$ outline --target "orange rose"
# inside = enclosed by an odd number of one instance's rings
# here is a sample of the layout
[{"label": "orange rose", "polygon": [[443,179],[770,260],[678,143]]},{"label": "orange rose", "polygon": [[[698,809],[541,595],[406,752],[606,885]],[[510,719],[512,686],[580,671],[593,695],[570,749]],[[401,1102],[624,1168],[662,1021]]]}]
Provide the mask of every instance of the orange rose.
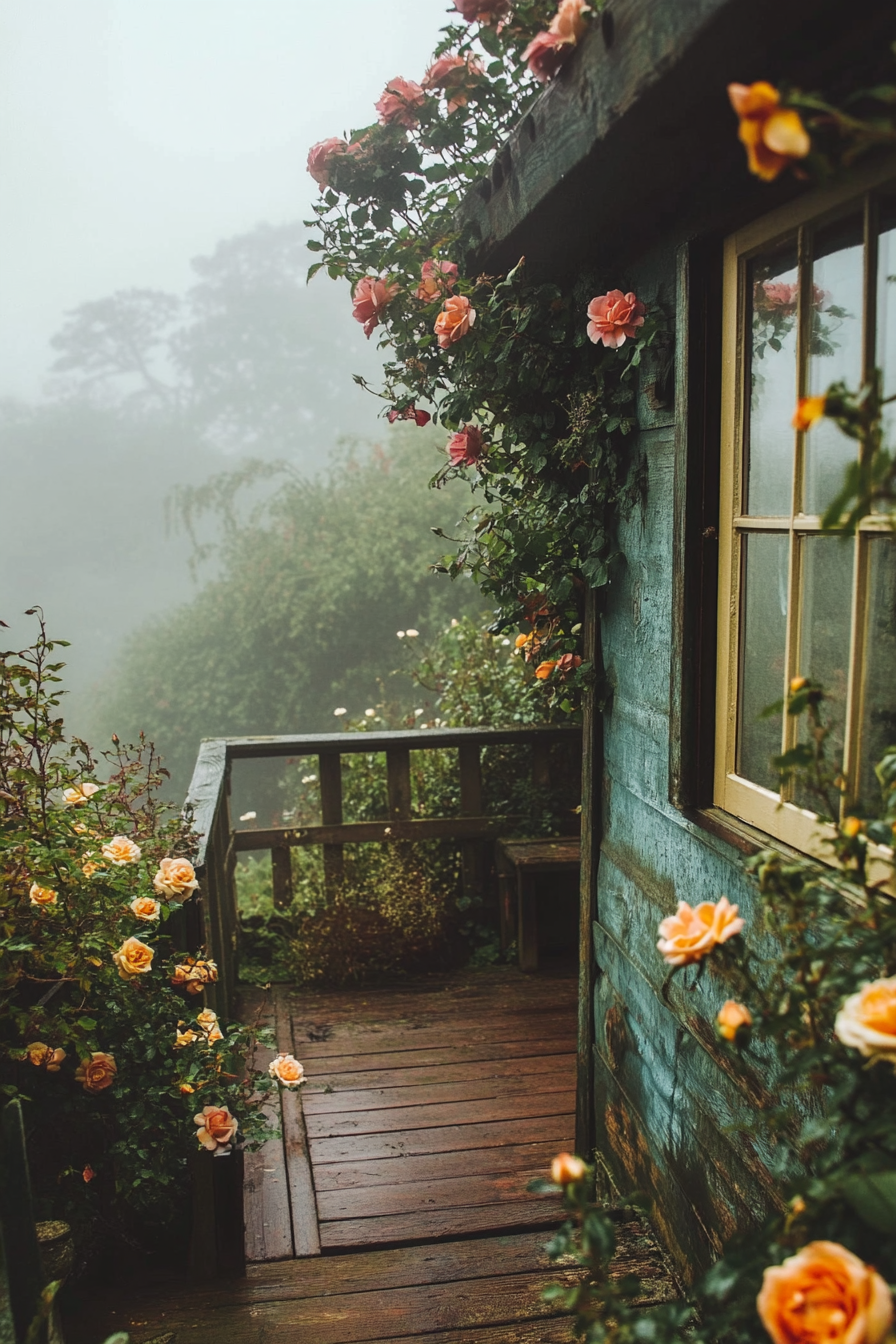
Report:
[{"label": "orange rose", "polygon": [[719,1034],[725,1039],[732,1042],[736,1039],[738,1031],[742,1028],[751,1026],[753,1021],[752,1016],[747,1007],[733,1000],[729,1000],[724,1003],[717,1016],[716,1021]]},{"label": "orange rose", "polygon": [[835,1019],[834,1030],[836,1036],[843,1044],[856,1049],[864,1056],[876,1062],[882,1060],[892,1063],[896,1068],[896,976],[865,984],[857,993],[845,999]]},{"label": "orange rose", "polygon": [[139,861],[141,854],[140,848],[131,840],[122,836],[117,836],[102,846],[102,855],[114,865],[121,866]]},{"label": "orange rose", "polygon": [[657,946],[666,961],[673,966],[682,966],[698,962],[718,945],[740,932],[744,926],[745,920],[738,916],[738,906],[732,905],[724,895],[717,903],[703,902],[693,908],[685,902],[679,902],[676,914],[663,919],[659,926],[660,939]]},{"label": "orange rose", "polygon": [[762,1322],[775,1344],[879,1344],[888,1333],[893,1317],[893,1304],[888,1286],[877,1272],[841,1245],[827,1241],[816,1241],[808,1244],[780,1265],[766,1268],[757,1302],[757,1309]]},{"label": "orange rose", "polygon": [[469,298],[462,295],[453,295],[444,301],[442,310],[436,318],[434,329],[440,348],[446,349],[466,335],[474,324],[477,312],[472,308]]},{"label": "orange rose", "polygon": [[42,1068],[49,1072],[58,1072],[66,1056],[66,1052],[60,1048],[53,1048],[40,1041],[36,1041],[29,1044],[26,1048],[28,1059],[34,1066]]},{"label": "orange rose", "polygon": [[113,1057],[109,1054],[104,1052],[93,1052],[90,1057],[82,1060],[75,1074],[75,1081],[81,1083],[85,1091],[96,1093],[106,1089],[113,1083],[117,1071],[117,1067]]},{"label": "orange rose", "polygon": [[792,419],[793,428],[798,430],[807,431],[820,419],[826,415],[826,396],[812,396],[800,398]]},{"label": "orange rose", "polygon": [[157,893],[171,899],[178,898],[184,901],[194,891],[198,889],[199,884],[192,863],[182,858],[165,858],[160,861],[159,868],[153,879],[153,886]]},{"label": "orange rose", "polygon": [[535,678],[542,680],[546,680],[551,674],[556,666],[557,660],[544,660],[535,670]]},{"label": "orange rose", "polygon": [[113,955],[113,960],[117,967],[121,978],[126,980],[150,971],[154,954],[153,949],[143,943],[135,937],[129,937]]},{"label": "orange rose", "polygon": [[41,886],[33,882],[29,892],[29,899],[31,904],[37,906],[44,906],[57,904],[58,894],[55,890]]},{"label": "orange rose", "polygon": [[197,1137],[202,1146],[216,1155],[224,1155],[230,1151],[233,1137],[238,1127],[238,1121],[229,1111],[227,1107],[208,1106],[194,1116],[194,1123],[199,1126]]},{"label": "orange rose", "polygon": [[551,1179],[555,1184],[563,1186],[577,1182],[585,1175],[587,1168],[583,1160],[566,1152],[562,1152],[553,1159],[551,1166]]},{"label": "orange rose", "polygon": [[85,802],[103,787],[88,780],[63,790],[63,797],[67,806],[75,806]]},{"label": "orange rose", "polygon": [[280,1054],[269,1064],[269,1073],[272,1078],[289,1087],[297,1086],[305,1081],[303,1065],[290,1054]]},{"label": "orange rose", "polygon": [[764,180],[770,181],[776,178],[784,168],[809,154],[811,147],[810,139],[797,111],[780,107],[780,92],[768,83],[761,81],[748,86],[734,83],[727,85],[731,104],[739,119],[739,138],[746,148],[749,170]]},{"label": "orange rose", "polygon": [[160,917],[161,907],[159,902],[148,896],[136,897],[128,906],[137,919],[146,922],[157,921]]},{"label": "orange rose", "polygon": [[421,301],[430,302],[442,297],[453,289],[457,283],[458,267],[456,263],[427,259],[421,266],[421,280],[414,296]]}]

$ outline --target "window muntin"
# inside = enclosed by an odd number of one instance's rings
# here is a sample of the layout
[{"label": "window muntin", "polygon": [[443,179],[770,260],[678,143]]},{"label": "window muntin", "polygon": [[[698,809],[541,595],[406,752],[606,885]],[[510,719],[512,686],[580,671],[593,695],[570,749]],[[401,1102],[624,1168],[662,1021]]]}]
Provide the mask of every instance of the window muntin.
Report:
[{"label": "window muntin", "polygon": [[779,788],[768,758],[795,744],[803,725],[785,716],[758,717],[766,706],[781,699],[792,676],[805,675],[822,680],[831,696],[832,747],[849,786],[843,805],[877,801],[873,764],[896,737],[896,544],[881,518],[865,519],[855,539],[821,534],[820,518],[858,447],[830,422],[818,423],[808,434],[792,430],[791,420],[798,396],[823,392],[840,378],[856,389],[879,361],[887,384],[896,391],[896,190],[870,190],[852,199],[841,189],[839,201],[808,199],[727,240],[725,274],[722,498],[720,541],[720,634],[715,801],[718,805],[801,848],[818,851],[819,836],[810,798]]}]

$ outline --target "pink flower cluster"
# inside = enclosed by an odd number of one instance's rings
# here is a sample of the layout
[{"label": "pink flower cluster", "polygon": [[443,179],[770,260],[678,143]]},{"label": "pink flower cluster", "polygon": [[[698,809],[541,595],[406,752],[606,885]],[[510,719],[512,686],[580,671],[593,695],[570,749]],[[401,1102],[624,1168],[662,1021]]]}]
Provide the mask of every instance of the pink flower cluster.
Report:
[{"label": "pink flower cluster", "polygon": [[587,27],[586,15],[592,11],[586,0],[560,0],[557,12],[547,31],[539,32],[523,53],[522,59],[527,62],[530,72],[542,83],[554,77],[572,53],[585,34]]}]

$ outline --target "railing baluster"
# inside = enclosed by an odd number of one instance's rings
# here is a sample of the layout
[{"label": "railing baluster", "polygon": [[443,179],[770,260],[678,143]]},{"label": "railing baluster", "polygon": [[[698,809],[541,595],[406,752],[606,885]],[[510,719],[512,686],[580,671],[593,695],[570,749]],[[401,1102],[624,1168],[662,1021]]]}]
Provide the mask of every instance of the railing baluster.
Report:
[{"label": "railing baluster", "polygon": [[[323,825],[340,825],[343,819],[342,800],[342,780],[341,757],[337,752],[319,755],[319,769],[322,821]],[[323,844],[323,853],[325,888],[330,891],[341,885],[344,875],[344,857],[342,844]]]},{"label": "railing baluster", "polygon": [[273,900],[274,907],[278,910],[285,910],[291,905],[294,892],[292,874],[291,852],[289,846],[278,846],[271,849]]},{"label": "railing baluster", "polygon": [[532,782],[535,787],[547,789],[550,785],[550,759],[551,741],[544,738],[537,738],[533,741],[532,760]]},{"label": "railing baluster", "polygon": [[408,820],[411,816],[410,748],[401,747],[386,750],[387,772],[388,811],[390,820]]},{"label": "railing baluster", "polygon": [[[481,816],[483,808],[481,762],[481,751],[479,743],[465,743],[460,744],[458,750],[460,774],[460,800],[462,816]],[[486,887],[487,858],[485,845],[481,841],[465,840],[461,844],[463,896],[475,903],[482,902]]]}]

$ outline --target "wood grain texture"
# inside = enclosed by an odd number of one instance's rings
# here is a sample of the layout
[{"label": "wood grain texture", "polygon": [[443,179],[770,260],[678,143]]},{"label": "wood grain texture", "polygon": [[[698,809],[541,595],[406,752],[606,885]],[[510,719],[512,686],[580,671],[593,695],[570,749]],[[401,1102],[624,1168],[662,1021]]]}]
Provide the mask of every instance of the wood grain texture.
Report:
[{"label": "wood grain texture", "polygon": [[557,1132],[569,1133],[574,1123],[573,1109],[570,1104],[565,1115],[509,1120],[497,1127],[492,1122],[441,1126],[425,1129],[311,1139],[309,1146],[313,1164],[389,1158],[404,1154],[417,1155],[456,1151],[467,1146],[478,1149],[531,1142],[550,1141]]},{"label": "wood grain texture", "polygon": [[365,1188],[414,1181],[427,1181],[538,1168],[544,1175],[557,1151],[571,1149],[572,1135],[561,1140],[484,1149],[465,1149],[454,1152],[365,1161],[318,1165],[315,1169],[315,1184],[319,1200],[323,1192],[353,1188]]},{"label": "wood grain texture", "polygon": [[[420,1105],[455,1103],[520,1096],[522,1078],[510,1076],[501,1079],[485,1078],[447,1082],[434,1082],[413,1086],[335,1090],[331,1092],[303,1092],[303,1109],[308,1117],[346,1112],[357,1113]],[[568,1064],[537,1075],[527,1085],[540,1095],[557,1091],[569,1094],[575,1087],[575,1067]]]},{"label": "wood grain texture", "polygon": [[381,1077],[384,1071],[397,1080],[413,1073],[438,1068],[462,1068],[464,1063],[495,1065],[506,1062],[509,1068],[517,1062],[526,1066],[522,1071],[528,1073],[534,1050],[549,1064],[552,1059],[564,1059],[574,1046],[567,1029],[565,1034],[551,1037],[538,1036],[531,1040],[496,1042],[485,1039],[469,1044],[427,1047],[409,1052],[396,1049],[360,1054],[342,1054],[315,1056],[309,1053],[309,1045],[299,1040],[296,1045],[305,1065],[306,1075],[310,1080],[328,1081],[332,1077],[349,1077],[354,1073]]},{"label": "wood grain texture", "polygon": [[[317,1061],[314,1073],[306,1072],[310,1082],[302,1089],[306,1107],[325,1085],[335,1090],[387,1087],[391,1090],[425,1084],[449,1083],[481,1078],[493,1079],[530,1077],[530,1085],[535,1085],[535,1076],[557,1072],[576,1060],[572,1053],[553,1053],[554,1042],[547,1044],[551,1053],[508,1059],[474,1060],[434,1064],[340,1072],[322,1075]],[[533,1043],[532,1048],[537,1049],[539,1043]]]},{"label": "wood grain texture", "polygon": [[523,1117],[551,1117],[565,1115],[574,1109],[574,1090],[572,1086],[562,1091],[543,1094],[521,1094],[463,1103],[392,1107],[370,1112],[358,1112],[351,1116],[335,1115],[309,1115],[306,1121],[310,1142],[330,1138],[379,1134],[402,1134],[448,1124],[458,1132],[469,1126],[485,1124],[496,1125],[516,1121]]},{"label": "wood grain texture", "polygon": [[[417,1176],[390,1184],[318,1192],[317,1197],[319,1217],[322,1223],[352,1218],[367,1218],[406,1213],[431,1213],[434,1207],[441,1213],[446,1210],[533,1199],[526,1188],[529,1181],[545,1175],[549,1167],[546,1163],[534,1164],[530,1158],[529,1166],[516,1171],[488,1174],[463,1175],[451,1178],[423,1179]],[[556,1220],[559,1216],[559,1203],[546,1201],[547,1216]]]},{"label": "wood grain texture", "polygon": [[[319,1254],[321,1249],[314,1186],[300,1089],[281,1088],[280,1094],[286,1174],[288,1183],[294,1252],[296,1256],[311,1256]],[[292,1039],[291,1025],[288,1008],[282,995],[278,991],[275,995],[276,1037],[280,1052],[291,1053]]]},{"label": "wood grain texture", "polygon": [[480,1233],[490,1233],[540,1227],[547,1233],[558,1226],[558,1207],[549,1208],[543,1200],[531,1198],[523,1201],[400,1215],[329,1222],[321,1224],[321,1243],[324,1250],[343,1250],[358,1246],[387,1245],[417,1241],[439,1241],[444,1238]]}]

